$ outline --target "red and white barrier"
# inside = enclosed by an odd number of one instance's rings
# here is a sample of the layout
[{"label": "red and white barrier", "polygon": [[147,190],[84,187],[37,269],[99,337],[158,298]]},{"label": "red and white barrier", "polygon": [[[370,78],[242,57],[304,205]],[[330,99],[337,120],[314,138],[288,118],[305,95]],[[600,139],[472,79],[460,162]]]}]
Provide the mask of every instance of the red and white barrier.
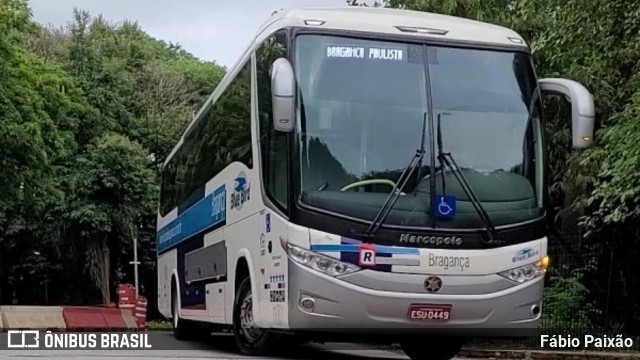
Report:
[{"label": "red and white barrier", "polygon": [[62,308],[58,306],[0,306],[0,321],[3,325],[4,330],[19,329],[52,330],[65,329],[66,327],[62,312]]},{"label": "red and white barrier", "polygon": [[142,296],[136,296],[134,286],[130,284],[120,284],[118,288],[118,308],[130,312],[134,318],[138,328],[141,329],[146,329],[146,323],[147,301],[146,297]]},{"label": "red and white barrier", "polygon": [[87,330],[91,331],[101,329],[108,329],[107,324],[102,313],[102,308],[78,307],[63,307],[63,315],[67,330],[74,331],[80,331]]},{"label": "red and white barrier", "polygon": [[118,305],[127,304],[136,304],[136,294],[135,287],[130,284],[120,284],[118,288]]},{"label": "red and white barrier", "polygon": [[146,316],[147,300],[144,296],[135,297],[135,288],[129,284],[119,285],[118,293],[119,299],[118,305],[109,304],[104,307],[49,306],[0,306],[0,331],[16,329],[25,330],[29,329],[38,330],[100,331],[106,330],[121,331],[146,329]]},{"label": "red and white barrier", "polygon": [[140,329],[146,329],[146,321],[147,305],[147,301],[146,297],[142,296],[138,296],[135,309],[135,317],[138,325]]}]

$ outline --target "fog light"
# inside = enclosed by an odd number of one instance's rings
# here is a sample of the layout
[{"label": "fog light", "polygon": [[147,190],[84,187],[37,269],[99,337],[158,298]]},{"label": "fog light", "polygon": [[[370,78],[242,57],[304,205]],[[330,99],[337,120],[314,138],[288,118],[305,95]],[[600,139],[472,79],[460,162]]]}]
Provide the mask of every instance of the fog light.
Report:
[{"label": "fog light", "polygon": [[303,298],[300,303],[303,309],[308,310],[313,310],[315,307],[315,300],[311,298]]},{"label": "fog light", "polygon": [[533,317],[537,317],[540,312],[540,307],[537,305],[533,305],[531,308],[531,314]]}]

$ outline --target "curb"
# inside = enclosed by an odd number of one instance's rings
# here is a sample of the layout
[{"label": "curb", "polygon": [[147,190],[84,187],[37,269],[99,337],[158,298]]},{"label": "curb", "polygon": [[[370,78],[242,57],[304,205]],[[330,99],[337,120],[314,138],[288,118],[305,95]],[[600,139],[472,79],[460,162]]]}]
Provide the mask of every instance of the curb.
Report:
[{"label": "curb", "polygon": [[[116,332],[140,331],[145,329],[146,323],[141,320],[141,315],[136,322],[133,311],[117,308],[92,306],[44,306],[13,305],[9,306],[0,306],[0,328],[3,332],[13,330],[32,330],[60,332],[99,332],[103,331]],[[140,314],[146,317],[146,309],[142,309],[145,314]]]},{"label": "curb", "polygon": [[640,359],[640,352],[621,352],[617,353],[601,352],[573,351],[551,351],[529,350],[518,350],[462,349],[457,356],[467,358],[510,359],[508,360],[524,359],[538,360],[536,359],[552,360],[623,360]]}]

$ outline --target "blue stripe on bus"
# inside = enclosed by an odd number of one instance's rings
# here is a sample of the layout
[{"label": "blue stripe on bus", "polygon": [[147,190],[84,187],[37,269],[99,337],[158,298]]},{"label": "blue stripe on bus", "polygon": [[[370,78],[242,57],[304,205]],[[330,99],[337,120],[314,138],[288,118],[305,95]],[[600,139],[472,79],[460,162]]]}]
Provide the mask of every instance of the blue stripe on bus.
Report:
[{"label": "blue stripe on bus", "polygon": [[174,220],[159,230],[157,234],[157,251],[163,251],[197,234],[214,226],[222,224],[226,219],[226,190],[224,184],[213,192],[199,201],[181,214]]},{"label": "blue stripe on bus", "polygon": [[[313,244],[310,249],[311,251],[322,252],[359,252],[359,245],[347,244]],[[415,248],[398,247],[390,246],[386,246],[376,245],[376,253],[383,254],[405,254],[418,255],[420,254],[419,249]]]}]

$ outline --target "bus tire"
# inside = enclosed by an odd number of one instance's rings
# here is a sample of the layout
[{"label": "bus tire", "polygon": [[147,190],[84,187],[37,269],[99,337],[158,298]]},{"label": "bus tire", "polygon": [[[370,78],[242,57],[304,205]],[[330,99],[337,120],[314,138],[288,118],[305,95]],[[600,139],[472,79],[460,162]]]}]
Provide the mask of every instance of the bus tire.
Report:
[{"label": "bus tire", "polygon": [[175,287],[172,287],[172,299],[171,303],[172,309],[172,317],[171,321],[172,325],[172,330],[175,340],[187,340],[191,338],[192,334],[192,330],[187,321],[183,319],[180,319],[179,314],[178,308],[179,304],[179,300],[177,296],[177,292]]},{"label": "bus tire", "polygon": [[249,276],[245,276],[238,287],[234,301],[233,314],[233,330],[236,344],[240,352],[246,355],[255,356],[262,356],[268,354],[273,347],[275,340],[275,335],[266,329],[261,329],[254,326],[253,319],[253,310],[251,283]]},{"label": "bus tire", "polygon": [[412,360],[449,360],[454,358],[458,354],[465,342],[465,338],[455,337],[429,337],[418,340],[413,339],[400,343],[403,352]]}]

